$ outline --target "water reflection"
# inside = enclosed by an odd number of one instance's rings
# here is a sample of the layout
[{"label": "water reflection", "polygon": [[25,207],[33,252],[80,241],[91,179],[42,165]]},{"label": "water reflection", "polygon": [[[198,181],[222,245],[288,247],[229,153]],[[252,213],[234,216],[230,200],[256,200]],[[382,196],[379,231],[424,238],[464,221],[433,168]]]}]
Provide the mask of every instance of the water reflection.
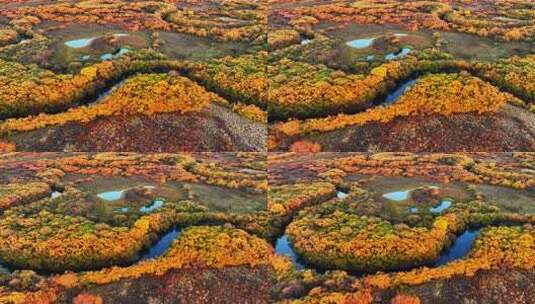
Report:
[{"label": "water reflection", "polygon": [[396,90],[389,94],[387,96],[384,100],[384,101],[379,104],[383,105],[390,105],[394,103],[396,101],[411,87],[416,83],[417,79],[410,79],[401,84]]},{"label": "water reflection", "polygon": [[433,264],[435,267],[447,264],[449,262],[460,259],[466,256],[469,252],[472,247],[473,243],[476,238],[480,233],[480,229],[466,230],[464,233],[457,237],[452,246],[444,251],[440,256]]},{"label": "water reflection", "polygon": [[168,232],[164,235],[154,244],[150,247],[148,251],[141,255],[139,259],[142,260],[154,259],[165,254],[165,253],[170,247],[173,243],[173,241],[179,237],[182,231],[182,228],[174,228]]}]

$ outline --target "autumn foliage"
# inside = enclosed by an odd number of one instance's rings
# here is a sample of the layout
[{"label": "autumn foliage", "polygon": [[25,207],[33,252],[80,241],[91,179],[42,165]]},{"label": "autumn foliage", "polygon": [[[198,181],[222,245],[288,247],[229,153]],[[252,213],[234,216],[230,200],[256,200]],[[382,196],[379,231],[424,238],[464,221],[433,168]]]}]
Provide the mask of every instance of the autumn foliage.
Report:
[{"label": "autumn foliage", "polygon": [[67,112],[56,114],[42,114],[32,117],[8,120],[0,126],[1,131],[29,131],[47,126],[60,125],[75,121],[82,122],[88,122],[98,117],[117,115],[151,115],[159,113],[175,112],[179,113],[198,112],[205,108],[213,101],[218,100],[218,96],[205,90],[195,83],[184,77],[172,77],[165,74],[142,74],[129,79],[121,86],[95,104],[71,109]]},{"label": "autumn foliage", "polygon": [[478,113],[497,112],[507,101],[515,99],[511,95],[501,92],[496,88],[477,78],[463,74],[431,74],[423,77],[397,101],[393,105],[373,108],[361,113],[351,115],[345,114],[323,118],[311,119],[300,122],[293,121],[278,124],[275,128],[288,135],[295,135],[300,133],[321,132],[331,131],[336,129],[354,125],[361,125],[371,122],[387,122],[399,117],[418,115],[438,114],[448,116],[458,113],[474,112]]}]

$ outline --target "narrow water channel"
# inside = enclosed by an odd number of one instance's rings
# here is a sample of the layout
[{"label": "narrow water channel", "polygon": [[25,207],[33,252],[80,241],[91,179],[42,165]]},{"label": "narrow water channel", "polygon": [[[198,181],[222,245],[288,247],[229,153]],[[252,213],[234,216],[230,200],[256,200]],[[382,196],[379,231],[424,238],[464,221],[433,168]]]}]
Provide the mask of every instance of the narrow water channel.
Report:
[{"label": "narrow water channel", "polygon": [[305,268],[305,265],[301,262],[300,261],[298,256],[293,249],[291,245],[287,235],[285,234],[283,235],[277,239],[276,243],[275,250],[277,254],[282,255],[288,256],[290,257],[293,264],[297,270],[301,270]]},{"label": "narrow water channel", "polygon": [[140,261],[154,259],[163,255],[164,255],[171,246],[176,239],[180,236],[182,232],[182,228],[175,227],[160,237],[158,241],[150,246],[150,248],[140,255],[139,258]]},{"label": "narrow water channel", "polygon": [[468,254],[471,249],[475,239],[480,233],[480,229],[469,229],[457,237],[451,247],[443,251],[438,259],[432,263],[432,267],[436,267],[444,265],[452,261],[464,258]]},{"label": "narrow water channel", "polygon": [[417,82],[417,79],[410,79],[405,81],[392,92],[385,97],[387,98],[384,98],[383,102],[379,103],[382,105],[390,105],[394,103],[405,93]]},{"label": "narrow water channel", "polygon": [[[480,233],[480,229],[469,229],[457,237],[450,247],[442,251],[438,258],[426,266],[431,267],[438,267],[455,260],[461,259],[467,256],[471,249],[476,238]],[[327,270],[315,267],[302,260],[294,250],[286,234],[285,234],[277,239],[275,248],[276,254],[289,256],[294,266],[297,270],[310,269],[314,270],[318,273],[323,273]],[[350,274],[357,276],[363,275],[365,273],[349,270],[345,270]],[[388,271],[392,273],[396,271]]]},{"label": "narrow water channel", "polygon": [[1,263],[1,260],[0,262],[0,277],[3,274],[10,274],[12,273],[11,269]]}]

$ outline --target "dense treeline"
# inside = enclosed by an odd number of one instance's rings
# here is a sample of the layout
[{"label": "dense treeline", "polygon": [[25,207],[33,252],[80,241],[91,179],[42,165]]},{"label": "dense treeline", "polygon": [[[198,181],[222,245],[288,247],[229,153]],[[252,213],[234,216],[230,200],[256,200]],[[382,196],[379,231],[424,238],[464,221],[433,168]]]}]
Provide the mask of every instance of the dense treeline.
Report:
[{"label": "dense treeline", "polygon": [[382,24],[393,23],[414,31],[421,29],[444,30],[462,32],[485,37],[492,37],[504,41],[533,41],[534,26],[533,19],[533,4],[514,1],[485,1],[485,9],[478,9],[476,5],[459,1],[453,1],[449,3],[442,1],[421,1],[405,2],[396,0],[388,2],[378,1],[361,1],[346,3],[337,3],[318,5],[311,7],[306,6],[294,8],[290,14],[287,8],[280,9],[277,13],[282,16],[292,16],[288,23],[303,31],[309,31],[313,25],[321,21],[349,22],[365,24]]},{"label": "dense treeline", "polygon": [[[135,261],[140,251],[154,241],[155,235],[164,233],[175,225],[191,225],[204,223],[217,224],[232,222],[246,226],[252,216],[210,211],[196,198],[166,201],[165,205],[153,212],[147,214],[138,212],[120,213],[96,204],[89,193],[79,190],[77,183],[85,183],[82,179],[73,185],[60,182],[65,174],[83,174],[91,180],[91,176],[129,176],[133,174],[153,179],[162,184],[169,180],[179,182],[199,182],[220,187],[260,193],[266,192],[266,173],[241,173],[244,168],[256,168],[263,160],[257,155],[244,153],[237,157],[235,162],[220,163],[196,160],[187,155],[176,157],[161,155],[150,156],[109,154],[104,153],[90,156],[85,155],[67,156],[38,163],[33,168],[35,172],[31,182],[1,185],[0,190],[5,196],[4,202],[0,204],[3,210],[0,222],[2,237],[0,254],[3,261],[15,266],[33,269],[44,269],[56,271],[90,269]],[[62,187],[60,196],[51,196],[52,188]]]},{"label": "dense treeline", "polygon": [[362,125],[366,123],[375,121],[386,122],[390,121],[397,117],[416,115],[440,114],[447,116],[457,113],[473,112],[477,113],[496,112],[506,103],[515,100],[514,96],[501,92],[496,88],[478,78],[471,76],[464,74],[429,74],[420,78],[404,95],[391,106],[371,108],[365,112],[349,115],[342,114],[325,118],[311,119],[301,122],[295,121],[274,125],[276,129],[291,136],[303,133],[324,132],[353,125]]},{"label": "dense treeline", "polygon": [[122,115],[151,115],[170,112],[182,114],[201,111],[211,103],[221,98],[217,95],[206,91],[200,86],[184,77],[177,76],[173,77],[166,74],[139,74],[130,78],[123,84],[101,100],[94,104],[73,108],[66,112],[55,114],[41,114],[37,116],[19,119],[12,119],[0,124],[0,132],[23,131],[29,131],[48,126],[61,125],[71,122],[88,122],[100,117]]},{"label": "dense treeline", "polygon": [[[136,154],[101,153],[60,156],[28,161],[24,166],[26,173],[20,176],[17,183],[2,184],[0,192],[12,198],[0,218],[2,237],[0,241],[2,259],[12,265],[57,270],[90,268],[134,261],[136,253],[154,240],[154,236],[176,225],[187,226],[162,256],[130,265],[110,267],[94,271],[59,274],[46,278],[28,270],[7,274],[7,280],[23,280],[19,285],[10,284],[0,289],[0,301],[48,301],[61,297],[66,290],[77,290],[77,300],[99,299],[84,286],[99,286],[117,282],[125,282],[143,276],[162,276],[173,270],[186,268],[267,267],[277,285],[273,296],[284,303],[326,300],[336,303],[356,299],[366,302],[386,290],[394,291],[386,297],[396,303],[418,300],[418,295],[407,294],[405,288],[436,280],[470,277],[484,270],[532,270],[535,251],[534,218],[532,214],[509,213],[502,208],[503,202],[496,202],[475,188],[477,184],[498,185],[528,190],[535,182],[529,168],[535,159],[528,153],[506,154],[497,161],[489,154],[427,154],[393,153],[358,154],[341,156],[327,155],[318,160],[290,154],[272,155],[269,160],[270,184],[268,188],[266,177],[267,160],[255,153],[242,153],[212,158],[206,155]],[[237,214],[209,211],[195,195],[183,200],[168,200],[165,205],[149,214],[119,214],[109,218],[93,210],[90,194],[79,189],[99,175],[145,178],[162,183],[169,181],[207,184],[267,194],[266,211]],[[380,187],[367,185],[385,176],[402,176],[439,182],[441,188],[460,187],[473,194],[468,198],[454,200],[452,206],[439,214],[422,211],[415,214],[403,212],[396,219],[386,216],[380,202]],[[449,244],[455,235],[470,227],[484,226],[467,256],[439,267],[419,267],[404,271],[371,274],[356,277],[339,270],[320,274],[310,269],[296,271],[288,257],[277,255],[268,241],[281,234],[289,221],[286,231],[297,253],[308,262],[328,268],[379,270],[421,265],[434,259]],[[0,169],[9,173],[16,168],[8,161],[2,161]],[[411,199],[435,192],[427,188],[411,194]],[[346,189],[348,196],[335,198],[336,189]],[[72,182],[64,183],[65,176],[84,176]],[[53,188],[62,194],[53,198],[48,196]],[[420,198],[418,204],[426,205]],[[301,162],[292,161],[296,156]]]},{"label": "dense treeline", "polygon": [[[260,3],[254,3],[250,4],[235,0],[229,1],[175,1],[176,3],[165,1],[122,1],[118,0],[105,2],[94,0],[88,0],[75,3],[57,3],[35,6],[24,6],[2,10],[0,14],[12,20],[13,23],[20,23],[29,18],[34,18],[33,24],[38,24],[44,21],[56,21],[66,23],[72,23],[115,24],[133,31],[146,30],[156,30],[173,31],[191,34],[202,37],[210,36],[216,39],[227,41],[242,41],[262,43],[261,39],[265,34],[265,28],[267,20],[265,7]],[[202,10],[196,10],[195,7],[202,7]]]},{"label": "dense treeline", "polygon": [[143,59],[140,60],[134,56],[115,61],[106,61],[84,68],[77,75],[63,74],[56,74],[50,71],[34,66],[26,66],[16,63],[0,60],[0,108],[0,119],[15,117],[22,117],[43,112],[53,113],[65,110],[75,104],[90,100],[112,83],[118,81],[130,74],[142,72],[162,71],[180,68],[180,62],[172,62],[156,57],[141,55]]}]

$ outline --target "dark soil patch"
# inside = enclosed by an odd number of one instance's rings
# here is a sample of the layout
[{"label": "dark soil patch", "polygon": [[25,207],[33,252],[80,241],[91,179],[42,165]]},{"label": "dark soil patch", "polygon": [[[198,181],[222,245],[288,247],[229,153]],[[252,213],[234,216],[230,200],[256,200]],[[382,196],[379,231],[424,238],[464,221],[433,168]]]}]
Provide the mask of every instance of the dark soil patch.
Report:
[{"label": "dark soil patch", "polygon": [[[524,121],[501,112],[494,114],[479,115],[473,113],[459,114],[448,117],[440,115],[419,116],[399,118],[387,123],[374,122],[359,126],[355,126],[329,132],[307,136],[306,139],[319,143],[322,147],[322,151],[338,151],[342,152],[357,151],[395,151],[418,152],[456,152],[469,151],[492,152],[519,151],[535,151],[535,131]],[[293,142],[304,138],[284,139],[279,150],[287,150]]]},{"label": "dark soil patch", "polygon": [[[481,271],[472,277],[465,277],[459,276],[444,280],[434,281],[415,286],[407,287],[403,287],[403,293],[419,296],[422,303],[444,304],[457,303],[498,303],[521,304],[535,303],[532,295],[535,293],[535,272],[522,270],[508,270],[505,276],[503,270],[494,270],[490,271]],[[373,303],[390,303],[389,298],[394,297],[397,291],[379,292],[375,298]]]},{"label": "dark soil patch", "polygon": [[98,118],[86,124],[75,122],[11,135],[8,139],[16,144],[18,151],[71,151],[83,152],[103,151],[168,152],[235,151],[263,151],[265,146],[267,129],[261,124],[253,122],[221,107],[212,105],[207,111],[185,115],[176,113],[147,116],[114,116]]},{"label": "dark soil patch", "polygon": [[275,284],[274,272],[269,268],[264,266],[255,268],[243,267],[229,267],[221,269],[186,269],[172,270],[161,276],[145,276],[135,279],[128,279],[101,286],[92,287],[87,290],[72,290],[67,292],[59,303],[71,303],[72,299],[82,292],[98,295],[108,304],[121,303],[137,304],[146,303],[186,303],[190,304],[213,303],[271,303],[271,290]]}]

